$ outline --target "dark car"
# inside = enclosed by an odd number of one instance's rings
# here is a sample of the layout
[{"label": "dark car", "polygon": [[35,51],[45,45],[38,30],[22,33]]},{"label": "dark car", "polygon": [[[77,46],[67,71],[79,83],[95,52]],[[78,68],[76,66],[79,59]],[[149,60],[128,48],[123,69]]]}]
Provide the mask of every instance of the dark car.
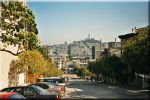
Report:
[{"label": "dark car", "polygon": [[5,88],[0,91],[1,92],[17,92],[17,93],[22,95],[28,99],[48,99],[59,100],[59,96],[57,95],[51,95],[49,92],[38,86],[32,85],[27,85],[29,86],[25,86],[11,87]]},{"label": "dark car", "polygon": [[20,94],[19,94],[15,92],[0,92],[0,100],[6,100],[10,99],[17,100],[15,99],[19,100],[17,99],[22,100],[26,100],[26,98]]},{"label": "dark car", "polygon": [[47,90],[48,91],[52,94],[55,94],[61,96],[61,97],[65,95],[65,91],[63,87],[61,86],[56,86],[55,84],[47,82],[38,82],[31,85],[35,85]]}]

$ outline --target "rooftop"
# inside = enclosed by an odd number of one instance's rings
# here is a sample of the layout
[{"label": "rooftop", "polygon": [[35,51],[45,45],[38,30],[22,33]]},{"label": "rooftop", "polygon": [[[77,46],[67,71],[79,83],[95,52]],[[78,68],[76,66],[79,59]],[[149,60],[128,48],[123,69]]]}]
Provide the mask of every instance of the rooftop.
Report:
[{"label": "rooftop", "polygon": [[132,37],[136,35],[136,33],[131,33],[127,34],[118,36],[120,39],[126,39]]}]

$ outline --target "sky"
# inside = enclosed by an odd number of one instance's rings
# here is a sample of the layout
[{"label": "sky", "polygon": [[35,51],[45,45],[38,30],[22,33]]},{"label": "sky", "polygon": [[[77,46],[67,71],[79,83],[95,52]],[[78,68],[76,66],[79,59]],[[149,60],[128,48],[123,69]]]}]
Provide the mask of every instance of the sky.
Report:
[{"label": "sky", "polygon": [[[98,40],[101,39],[103,43],[104,42],[110,42],[115,41],[116,37],[118,42],[119,41],[121,40],[117,36],[127,34],[132,32],[132,28],[137,27],[137,28],[144,27],[148,25],[148,4],[145,0],[145,2],[135,2],[134,0],[131,2],[125,1],[127,2],[117,2],[119,1],[113,2],[112,1],[106,2],[99,1],[93,2],[86,2],[83,0],[83,3],[81,0],[77,2],[72,2],[57,0],[54,2],[53,0],[42,2],[43,1],[33,0],[28,0],[31,2],[27,2],[27,6],[32,10],[34,15],[35,15],[37,26],[39,33],[38,35],[40,39],[42,45],[51,45],[64,43],[66,41],[69,43],[76,41],[82,40],[88,37],[88,34],[90,34],[91,38],[94,38]],[[33,2],[30,1],[35,1]]]}]

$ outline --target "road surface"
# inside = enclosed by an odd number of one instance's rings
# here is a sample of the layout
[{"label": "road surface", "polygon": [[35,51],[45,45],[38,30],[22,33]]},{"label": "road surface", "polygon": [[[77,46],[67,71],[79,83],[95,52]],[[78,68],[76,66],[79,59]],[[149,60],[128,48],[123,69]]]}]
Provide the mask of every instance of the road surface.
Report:
[{"label": "road surface", "polygon": [[82,99],[86,98],[93,99],[126,99],[143,98],[148,98],[148,96],[146,96],[135,94],[128,92],[122,91],[117,89],[113,86],[109,86],[96,82],[87,81],[83,80],[76,79],[72,79],[71,81],[70,79],[66,89],[67,91],[65,97],[62,98],[65,99]]}]

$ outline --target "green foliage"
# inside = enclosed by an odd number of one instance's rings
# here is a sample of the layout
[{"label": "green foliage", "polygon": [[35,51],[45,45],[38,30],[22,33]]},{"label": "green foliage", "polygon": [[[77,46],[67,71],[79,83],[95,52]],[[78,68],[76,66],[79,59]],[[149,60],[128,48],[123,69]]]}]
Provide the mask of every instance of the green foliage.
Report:
[{"label": "green foliage", "polygon": [[20,54],[19,55],[18,57],[19,61],[17,65],[22,71],[23,72],[25,72],[27,67],[28,67],[28,72],[32,74],[40,74],[44,73],[47,69],[46,68],[47,63],[42,55],[36,50],[31,50],[33,51],[26,51]]},{"label": "green foliage", "polygon": [[39,45],[35,48],[43,55],[43,56],[45,59],[49,59],[50,61],[50,58],[48,56],[48,50],[46,48]]},{"label": "green foliage", "polygon": [[109,57],[104,57],[96,61],[92,62],[91,61],[88,65],[89,72],[90,70],[91,72],[96,74],[97,76],[99,75],[103,75],[101,76],[107,77],[107,76],[112,78],[117,81],[121,81],[121,76],[122,78],[123,71],[127,69],[123,63],[122,62],[120,58],[116,56],[107,56]]},{"label": "green foliage", "polygon": [[104,73],[106,74],[104,75],[110,75],[110,76],[115,78],[117,81],[118,79],[122,74],[124,69],[125,71],[126,69],[126,68],[119,57],[115,56],[110,56],[108,57],[104,57],[103,60],[102,64]]},{"label": "green foliage", "polygon": [[47,61],[47,66],[46,67],[47,69],[44,73],[45,76],[47,77],[51,77],[54,76],[52,77],[58,76],[62,76],[63,72],[63,71],[57,69],[56,65],[49,61]]},{"label": "green foliage", "polygon": [[25,49],[34,49],[37,44],[38,46],[39,41],[38,37],[36,35],[38,31],[37,30],[35,21],[35,17],[30,9],[28,9],[25,5],[24,7],[22,2],[12,1],[8,1],[10,2],[0,2],[1,4],[1,21],[0,25],[2,32],[2,36],[0,38],[2,42],[7,44],[8,45],[18,45],[18,47],[20,50]]},{"label": "green foliage", "polygon": [[62,71],[57,69],[56,65],[55,65],[49,60],[45,60],[42,54],[40,53],[36,50],[27,50],[29,51],[22,52],[22,53],[18,55],[18,60],[12,61],[10,65],[11,67],[9,72],[10,76],[12,73],[13,75],[15,70],[15,74],[18,73],[23,73],[27,72],[29,74],[43,74],[43,75],[48,77],[51,76],[62,76],[63,72]]},{"label": "green foliage", "polygon": [[81,77],[83,77],[91,75],[91,74],[87,68],[85,67],[81,68],[78,68],[77,75]]},{"label": "green foliage", "polygon": [[149,68],[149,59],[148,61],[149,55],[148,56],[149,52],[149,45],[150,47],[148,38],[149,34],[148,36],[149,32],[148,31],[144,31],[144,33],[140,33],[136,36],[131,39],[128,40],[123,47],[124,51],[122,55],[122,58],[124,62],[125,63],[130,66],[132,71],[143,74],[147,74],[150,73]]}]

